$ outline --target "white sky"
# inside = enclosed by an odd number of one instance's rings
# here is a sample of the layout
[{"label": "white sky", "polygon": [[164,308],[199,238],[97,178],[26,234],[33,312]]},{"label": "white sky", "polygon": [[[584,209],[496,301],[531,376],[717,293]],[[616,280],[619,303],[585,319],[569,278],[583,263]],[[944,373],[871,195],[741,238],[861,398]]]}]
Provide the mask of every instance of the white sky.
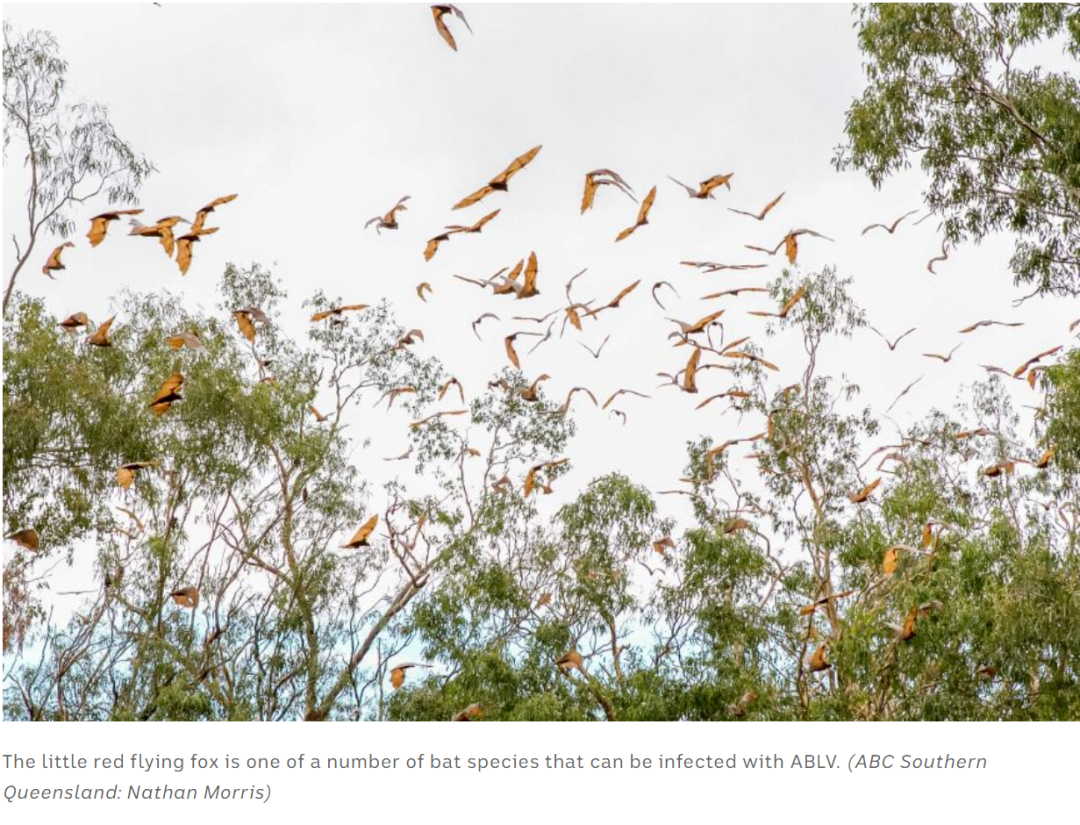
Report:
[{"label": "white sky", "polygon": [[[743,243],[774,245],[790,227],[812,227],[838,242],[803,239],[799,263],[810,270],[831,264],[855,279],[853,293],[873,324],[891,337],[918,326],[893,354],[869,330],[825,352],[823,371],[844,372],[864,389],[859,401],[881,413],[914,378],[926,377],[892,413],[902,424],[921,417],[933,406],[950,407],[962,385],[984,377],[978,363],[1013,367],[1037,352],[1068,341],[1067,324],[1080,314],[1077,302],[1054,299],[1013,307],[1008,238],[955,250],[934,276],[925,267],[940,246],[935,220],[860,237],[862,226],[920,207],[921,175],[913,170],[876,191],[860,174],[838,174],[829,163],[842,135],[846,107],[864,84],[849,6],[613,6],[463,5],[475,34],[451,19],[460,50],[453,53],[436,34],[428,6],[273,5],[5,6],[4,14],[17,28],[48,28],[59,38],[73,96],[107,104],[117,131],[160,168],[141,192],[147,216],[186,214],[218,195],[241,193],[214,216],[222,230],[196,247],[194,264],[184,280],[154,241],[128,237],[117,223],[103,245],[91,250],[81,227],[57,283],[43,278],[39,269],[55,242],[44,240],[18,283],[62,316],[81,310],[103,319],[120,289],[172,290],[192,305],[215,306],[216,281],[226,262],[270,264],[290,293],[289,309],[274,321],[299,335],[308,323],[300,304],[317,287],[350,303],[390,298],[403,325],[422,328],[428,339],[417,351],[437,355],[473,396],[506,362],[501,337],[533,326],[508,320],[513,314],[542,315],[563,301],[563,282],[586,266],[574,297],[605,300],[638,277],[643,284],[619,309],[522,359],[527,376],[550,373],[547,391],[561,402],[568,387],[584,383],[602,399],[619,386],[650,392],[653,401],[626,400],[627,426],[575,399],[579,432],[568,452],[574,465],[545,506],[555,506],[599,474],[619,469],[655,491],[678,486],[687,440],[708,433],[718,440],[760,431],[762,422],[721,415],[722,402],[695,413],[696,403],[730,384],[725,372],[702,372],[697,396],[659,389],[654,373],[681,369],[689,351],[668,348],[666,314],[690,321],[727,305],[727,340],[749,334],[782,369],[773,386],[792,384],[802,373],[806,357],[795,337],[765,338],[765,321],[743,315],[744,309],[776,309],[754,294],[722,304],[697,300],[709,291],[771,281],[782,263],[743,249]],[[659,184],[650,224],[619,245],[613,236],[633,221],[638,206],[606,186],[593,212],[579,216],[583,174],[602,165],[621,172],[640,196]],[[486,276],[532,251],[539,255],[541,296],[525,302],[493,297],[450,276]],[[403,419],[393,418],[355,458],[374,484],[407,466],[378,459],[400,453],[408,442]],[[454,213],[449,208],[534,144],[545,146],[531,166],[480,205]],[[445,224],[474,219],[499,206],[503,212],[481,234],[454,238],[425,264],[424,243]],[[4,238],[18,230],[24,181],[14,145],[4,170]],[[732,189],[711,201],[691,201],[666,175],[692,182],[733,171]],[[398,232],[363,232],[363,223],[407,193],[413,196]],[[772,263],[768,270],[704,275],[678,264],[681,259]],[[984,318],[1026,321],[1026,327],[957,335],[959,328]],[[787,196],[763,224],[729,213],[726,206],[756,211],[783,189]],[[660,279],[674,282],[683,300],[664,293],[668,313],[653,304],[648,287]],[[486,310],[503,317],[482,327],[483,344],[474,338],[468,323]],[[948,366],[920,357],[922,352],[945,352],[963,339],[965,344]],[[597,362],[576,341],[597,346],[609,332],[612,338]],[[436,290],[424,305],[413,291],[422,280]],[[662,496],[665,513],[681,514],[684,503]],[[1039,397],[1017,382],[1018,405]],[[7,240],[3,262],[8,273],[14,256]],[[87,207],[86,218],[108,206],[103,202]]]}]

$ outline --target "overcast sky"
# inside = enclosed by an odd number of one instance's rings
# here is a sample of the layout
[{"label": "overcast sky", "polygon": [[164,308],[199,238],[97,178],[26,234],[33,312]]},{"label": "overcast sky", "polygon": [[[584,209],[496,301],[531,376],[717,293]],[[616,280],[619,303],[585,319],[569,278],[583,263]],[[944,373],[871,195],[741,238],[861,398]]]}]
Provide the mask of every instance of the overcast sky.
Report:
[{"label": "overcast sky", "polygon": [[[522,359],[526,375],[551,374],[548,391],[561,402],[568,387],[584,383],[602,399],[617,387],[631,387],[655,397],[616,404],[630,416],[626,425],[576,400],[578,435],[568,451],[574,465],[546,506],[553,506],[602,473],[619,470],[655,490],[672,488],[683,473],[686,441],[706,433],[718,441],[760,431],[762,421],[740,421],[719,402],[695,413],[698,401],[731,383],[722,371],[704,372],[697,397],[661,388],[655,372],[680,370],[689,351],[669,348],[667,315],[690,321],[726,304],[728,339],[749,334],[782,369],[774,386],[790,384],[802,374],[806,357],[795,337],[765,338],[765,321],[742,315],[745,309],[776,309],[754,294],[723,305],[698,299],[712,290],[765,283],[777,276],[782,261],[745,250],[743,244],[775,245],[791,227],[812,227],[837,241],[804,241],[798,263],[808,271],[830,264],[854,279],[853,294],[876,326],[891,337],[918,328],[894,353],[869,331],[828,349],[821,366],[862,386],[857,403],[881,412],[908,383],[926,376],[892,414],[902,424],[922,418],[934,405],[948,408],[987,363],[1013,367],[1040,350],[1068,341],[1067,326],[1080,312],[1076,301],[1031,301],[1014,310],[1008,238],[955,250],[934,276],[925,267],[941,246],[936,220],[861,236],[862,227],[920,207],[923,179],[916,169],[875,190],[861,175],[837,173],[831,164],[848,106],[864,80],[849,6],[463,5],[474,33],[450,19],[460,47],[456,54],[437,36],[428,6],[281,5],[205,6],[144,3],[119,6],[6,6],[4,15],[18,28],[48,28],[59,38],[73,97],[105,103],[118,132],[159,167],[141,192],[148,217],[193,211],[216,195],[241,194],[215,216],[220,232],[197,247],[186,279],[155,244],[113,229],[103,245],[90,250],[82,224],[57,283],[41,277],[37,259],[24,271],[19,288],[44,298],[57,317],[81,310],[103,319],[121,289],[173,290],[192,306],[215,307],[217,281],[226,262],[270,265],[290,293],[278,324],[301,335],[308,322],[300,304],[318,287],[351,303],[390,299],[402,324],[425,331],[424,353],[437,354],[472,397],[506,362],[501,337],[526,325],[508,320],[513,314],[542,315],[561,304],[565,280],[586,266],[574,297],[606,300],[638,277],[643,283],[621,308]],[[594,211],[579,216],[583,174],[596,166],[616,169],[640,195],[659,185],[649,225],[618,245],[613,237],[634,220],[637,206],[609,187],[600,191]],[[541,296],[525,302],[496,298],[451,278],[453,274],[486,276],[532,251],[539,255]],[[354,456],[376,483],[408,467],[379,461],[407,446],[406,419],[394,419]],[[467,211],[449,208],[536,143],[544,149],[509,188]],[[480,234],[455,238],[428,264],[422,257],[426,239],[460,218],[474,219],[499,206],[503,213]],[[11,150],[4,172],[5,239],[18,229],[25,172]],[[728,171],[736,175],[714,201],[691,201],[667,175],[692,183]],[[363,231],[363,223],[407,193],[412,196],[398,232]],[[769,269],[704,275],[678,264],[683,258],[770,264]],[[726,211],[727,206],[756,211],[783,190],[786,198],[762,224]],[[960,337],[959,328],[984,318],[1028,322],[1020,329],[995,328]],[[676,284],[681,300],[666,292],[667,313],[652,303],[648,286],[663,279]],[[468,323],[485,310],[501,314],[476,341]],[[945,352],[965,341],[950,365],[920,357],[923,352]],[[612,335],[599,361],[588,356],[578,341],[597,346]],[[435,288],[425,305],[413,290],[423,280]],[[1034,403],[1035,393],[1017,386],[1017,404]],[[36,253],[43,263],[55,241],[45,240]],[[683,505],[664,497],[665,512],[679,514]],[[3,254],[6,272],[14,259],[9,241]]]}]

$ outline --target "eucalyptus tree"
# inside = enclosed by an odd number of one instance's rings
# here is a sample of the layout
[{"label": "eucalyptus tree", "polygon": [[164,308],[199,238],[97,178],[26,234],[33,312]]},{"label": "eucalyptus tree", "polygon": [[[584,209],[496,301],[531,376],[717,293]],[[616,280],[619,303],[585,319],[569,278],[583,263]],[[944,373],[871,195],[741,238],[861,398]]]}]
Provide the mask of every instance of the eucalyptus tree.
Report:
[{"label": "eucalyptus tree", "polygon": [[1064,361],[1048,370],[1048,401],[1045,412],[1046,427],[1046,442],[1055,449],[1056,467],[1074,477],[1080,470],[1080,350],[1073,349]]},{"label": "eucalyptus tree", "polygon": [[747,398],[735,401],[748,430],[720,446],[706,438],[690,444],[687,474],[697,525],[685,532],[668,576],[656,585],[649,612],[658,667],[638,707],[652,718],[925,719],[1073,718],[1080,710],[1080,677],[1076,665],[1080,591],[1075,468],[1049,448],[1068,449],[1072,383],[1068,367],[1053,367],[1041,386],[1048,398],[1032,417],[1017,413],[1002,380],[976,384],[970,401],[950,414],[938,411],[906,431],[886,435],[874,410],[857,408],[858,387],[822,374],[828,338],[843,338],[866,322],[847,294],[846,283],[828,269],[821,273],[786,272],[773,286],[774,296],[784,301],[800,287],[804,297],[773,331],[802,337],[806,358],[801,381],[774,392],[765,388],[760,365],[751,362],[735,375]]},{"label": "eucalyptus tree", "polygon": [[[946,241],[953,244],[1007,230],[1017,237],[1012,267],[1016,280],[1033,284],[1039,293],[1077,294],[1080,290],[1080,11],[1075,4],[881,4],[856,5],[856,31],[866,63],[867,86],[848,111],[845,144],[837,151],[837,166],[864,170],[876,186],[917,159],[929,179],[924,201],[931,211],[942,218]],[[1065,64],[1059,71],[1039,64],[1060,60]]]},{"label": "eucalyptus tree", "polygon": [[[284,297],[269,273],[259,267],[227,268],[220,313],[190,313],[168,295],[124,297],[109,348],[91,347],[59,327],[36,300],[18,299],[14,321],[5,327],[4,492],[8,527],[33,525],[40,534],[39,550],[20,552],[5,568],[5,648],[12,660],[6,674],[8,711],[25,718],[319,718],[327,716],[382,631],[427,579],[423,565],[398,557],[383,542],[346,553],[337,547],[370,510],[368,486],[350,454],[349,413],[363,398],[407,383],[416,392],[404,406],[414,414],[435,398],[441,373],[437,363],[416,354],[385,306],[371,308],[355,320],[313,326],[305,346],[288,339],[275,323],[258,324],[250,342],[241,334],[229,313],[254,307],[273,320]],[[48,586],[44,571],[65,559],[84,574],[84,603],[68,627],[46,621],[35,585]],[[164,379],[183,375],[182,397],[160,416],[148,409]],[[173,348],[166,339],[180,332],[192,332],[200,346]],[[383,512],[391,535],[416,514]],[[141,464],[127,484],[118,484],[118,467]],[[330,303],[317,295],[316,309]]]},{"label": "eucalyptus tree", "polygon": [[[792,307],[765,332],[799,339],[804,353],[796,382],[776,388],[763,351],[743,342],[730,375],[741,429],[725,443],[704,436],[690,442],[682,487],[690,521],[665,518],[655,492],[617,473],[586,479],[574,464],[573,421],[521,372],[506,370],[467,402],[417,336],[396,324],[386,305],[342,314],[325,294],[310,300],[317,318],[302,344],[284,332],[285,297],[268,271],[228,267],[216,312],[190,312],[166,295],[123,297],[111,348],[88,347],[35,302],[19,295],[5,331],[4,458],[5,528],[39,530],[39,549],[17,549],[5,570],[5,703],[10,716],[37,719],[446,719],[474,706],[488,719],[1036,719],[1080,716],[1080,497],[1077,490],[1076,356],[1034,375],[1035,414],[1017,410],[1002,379],[976,384],[967,403],[889,435],[848,378],[828,369],[835,348],[867,322],[835,270],[787,269],[771,286],[772,298]],[[370,401],[391,397],[410,441],[396,477],[374,486],[359,448],[370,435]],[[60,595],[44,593],[64,562],[81,578],[79,612],[65,624],[44,609]],[[183,374],[182,397],[158,417],[148,408],[166,377]],[[380,525],[353,543],[344,540],[375,514]],[[202,346],[173,348],[168,337],[191,332]],[[555,489],[572,493],[559,508],[548,504]]]},{"label": "eucalyptus tree", "polygon": [[[776,389],[768,380],[762,352],[745,343],[733,375],[733,403],[746,429],[720,445],[705,436],[689,443],[685,485],[677,490],[690,504],[693,520],[681,526],[661,516],[652,492],[617,474],[577,482],[581,492],[545,520],[534,502],[500,480],[479,501],[471,539],[445,558],[445,576],[403,623],[404,641],[434,665],[391,696],[384,715],[394,719],[444,719],[475,705],[490,719],[998,719],[1071,718],[1080,712],[1080,683],[1076,670],[1080,510],[1073,465],[1047,457],[1048,444],[1067,445],[1072,376],[1054,367],[1038,387],[1048,395],[1032,420],[1018,414],[1002,381],[977,384],[968,403],[889,436],[877,411],[859,405],[859,387],[830,369],[831,352],[867,322],[834,269],[812,273],[794,267],[770,286],[777,302],[803,296],[767,334],[796,336],[805,352],[798,382]],[[547,400],[529,407],[542,415]]]},{"label": "eucalyptus tree", "polygon": [[76,208],[102,196],[106,204],[137,204],[137,192],[154,166],[116,133],[105,106],[94,103],[64,103],[67,63],[59,56],[59,45],[52,33],[35,30],[19,33],[5,21],[3,62],[4,78],[4,162],[9,163],[8,149],[14,141],[25,169],[25,225],[12,235],[16,259],[5,290],[3,306],[5,315],[18,277],[45,234],[66,240],[76,230],[73,215]]},{"label": "eucalyptus tree", "polygon": [[[319,293],[308,303],[316,318],[303,345],[289,338],[273,320],[286,311],[285,296],[269,272],[256,266],[227,268],[222,281],[223,302],[215,313],[190,312],[169,295],[123,297],[109,348],[91,347],[48,315],[40,302],[17,296],[12,324],[5,326],[4,489],[7,532],[31,526],[41,535],[38,551],[19,550],[5,569],[6,704],[20,718],[360,718],[385,714],[384,677],[417,636],[415,616],[469,583],[487,549],[529,524],[534,502],[519,492],[524,475],[541,495],[573,466],[560,459],[574,426],[548,403],[525,401],[521,374],[507,372],[461,411],[437,403],[455,389],[436,360],[421,356],[422,334],[399,327],[384,304],[351,315],[332,312],[337,304]],[[358,406],[393,397],[411,444],[403,476],[373,488],[354,452],[370,435]],[[51,576],[62,562],[85,574],[80,611],[66,627],[46,612]],[[149,407],[164,380],[182,374],[182,397],[158,417]],[[375,514],[380,529],[354,550],[339,547],[344,538]],[[168,343],[180,332],[192,333],[196,348]],[[126,484],[118,484],[118,467],[138,465]]]},{"label": "eucalyptus tree", "polygon": [[[409,628],[425,656],[449,668],[449,674],[433,674],[414,689],[401,692],[390,705],[390,718],[446,718],[475,702],[485,709],[486,719],[631,719],[638,713],[632,684],[639,669],[652,667],[640,660],[641,620],[644,604],[640,578],[643,570],[657,571],[663,560],[653,545],[673,524],[660,518],[650,492],[615,473],[589,482],[576,497],[542,521],[534,501],[513,489],[491,492],[483,497],[473,541],[448,558],[448,571],[442,586],[416,609]],[[558,661],[572,650],[582,657],[577,666],[559,666]]]}]

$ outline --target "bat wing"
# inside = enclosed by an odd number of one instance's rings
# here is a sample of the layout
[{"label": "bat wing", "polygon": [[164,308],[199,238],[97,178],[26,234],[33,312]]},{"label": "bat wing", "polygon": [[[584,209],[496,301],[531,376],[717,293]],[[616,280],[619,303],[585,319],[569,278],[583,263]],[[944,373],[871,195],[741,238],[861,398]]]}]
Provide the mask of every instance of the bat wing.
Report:
[{"label": "bat wing", "polygon": [[447,13],[445,9],[437,6],[433,6],[432,11],[436,28],[439,34],[449,46],[452,50],[457,51],[457,47],[455,39],[443,20],[443,16]]},{"label": "bat wing", "polygon": [[721,186],[727,186],[730,190],[730,185],[729,181],[733,176],[733,172],[728,174],[716,175],[702,182],[700,187],[700,191],[703,196],[708,196],[712,191]]},{"label": "bat wing", "polygon": [[55,248],[50,255],[47,262],[43,268],[43,272],[47,272],[52,269],[62,268],[61,257],[63,247],[62,245]]},{"label": "bat wing", "polygon": [[236,194],[232,194],[220,197],[213,200],[198,211],[208,213],[214,211],[217,207],[228,203],[236,199],[239,196]]},{"label": "bat wing", "polygon": [[790,234],[784,238],[785,253],[790,263],[795,264],[798,254],[798,243],[797,238],[794,234]]},{"label": "bat wing", "polygon": [[376,514],[363,524],[349,541],[342,547],[351,548],[355,548],[368,545],[367,539],[370,537],[378,523],[378,515]]},{"label": "bat wing", "polygon": [[677,180],[670,176],[668,176],[671,180],[686,190],[690,197],[697,197],[697,191],[691,187]]},{"label": "bat wing", "polygon": [[695,348],[687,363],[684,376],[683,389],[688,392],[697,393],[696,378],[696,374],[701,355],[701,349],[696,347]]},{"label": "bat wing", "polygon": [[772,209],[776,207],[784,196],[783,192],[769,203],[766,206],[759,215],[759,219],[763,220]]},{"label": "bat wing", "polygon": [[506,185],[512,177],[526,166],[534,159],[541,149],[543,145],[537,145],[526,152],[517,158],[499,175],[490,182],[493,185]]},{"label": "bat wing", "polygon": [[464,198],[451,208],[458,209],[465,208],[481,201],[495,190],[490,185],[486,185]]},{"label": "bat wing", "polygon": [[472,29],[465,16],[461,9],[455,5],[451,4],[448,4],[449,9],[458,17],[460,18],[470,33],[472,33]]},{"label": "bat wing", "polygon": [[618,306],[619,302],[629,294],[636,289],[641,282],[640,278],[619,292],[615,299],[611,303],[611,305]]},{"label": "bat wing", "polygon": [[248,341],[253,343],[255,338],[256,332],[254,325],[247,312],[241,311],[235,311],[234,317],[242,334]]},{"label": "bat wing", "polygon": [[643,201],[639,209],[637,220],[638,224],[647,223],[648,216],[655,200],[656,194],[656,186],[653,186]]},{"label": "bat wing", "polygon": [[99,216],[92,219],[91,227],[86,236],[90,241],[92,247],[95,247],[103,241],[106,235],[108,224],[108,219],[103,216]]},{"label": "bat wing", "polygon": [[465,230],[469,232],[477,233],[481,232],[484,226],[495,218],[500,213],[501,209],[497,209],[492,212],[484,216],[473,225]]},{"label": "bat wing", "polygon": [[513,344],[513,338],[507,337],[504,341],[506,353],[509,359],[514,366],[519,369],[521,368],[519,358]]},{"label": "bat wing", "polygon": [[529,257],[527,266],[525,267],[524,284],[521,294],[528,295],[536,294],[536,284],[538,273],[538,261],[535,252],[531,252]]},{"label": "bat wing", "polygon": [[598,186],[593,175],[589,172],[585,177],[585,184],[581,207],[581,213],[583,214],[587,211],[592,208],[595,196]]},{"label": "bat wing", "polygon": [[441,242],[447,239],[447,235],[441,235],[428,240],[424,253],[424,257],[426,261],[430,261],[433,258],[437,251]]},{"label": "bat wing", "polygon": [[172,258],[175,247],[174,235],[170,227],[158,227],[159,241],[166,253],[168,257]]},{"label": "bat wing", "polygon": [[192,258],[192,240],[186,237],[181,237],[176,243],[177,256],[176,259],[180,270],[182,274],[186,274],[190,266]]},{"label": "bat wing", "polygon": [[790,311],[803,297],[805,290],[805,286],[800,286],[780,311],[780,317],[784,318]]}]

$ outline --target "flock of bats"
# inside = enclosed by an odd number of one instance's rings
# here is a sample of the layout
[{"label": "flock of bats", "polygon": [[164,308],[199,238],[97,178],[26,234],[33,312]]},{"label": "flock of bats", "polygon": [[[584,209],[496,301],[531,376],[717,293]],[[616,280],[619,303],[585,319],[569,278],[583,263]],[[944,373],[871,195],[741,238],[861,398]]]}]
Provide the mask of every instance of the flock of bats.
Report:
[{"label": "flock of bats", "polygon": [[[743,347],[749,336],[715,347],[708,332],[727,311],[719,308],[692,322],[667,317],[677,327],[669,335],[676,347],[690,347],[691,353],[680,371],[657,374],[685,393],[697,394],[697,373],[707,369],[733,370],[723,359],[752,361],[774,373],[781,367]],[[192,264],[192,246],[219,228],[204,226],[209,215],[238,196],[234,194],[214,199],[196,212],[194,222],[173,214],[147,226],[134,219],[142,209],[116,209],[93,216],[87,237],[92,247],[104,242],[110,223],[129,215],[132,236],[157,238],[167,255],[175,258],[182,275]],[[581,332],[583,323],[618,309],[640,286],[639,279],[619,290],[610,300],[574,300],[572,288],[584,269],[563,285],[565,302],[543,316],[512,315],[513,320],[547,326],[546,331],[518,330],[503,338],[506,357],[515,368],[522,369],[516,341],[527,336],[540,338],[530,353],[552,338],[554,325],[561,315],[560,338],[569,325]],[[534,251],[511,267],[504,267],[487,279],[452,277],[516,302],[539,296],[539,261]],[[453,205],[452,210],[468,209],[497,193],[508,193],[511,180],[535,161],[542,148],[539,144],[519,156],[488,182]],[[638,203],[633,187],[615,171],[603,167],[585,173],[580,212],[587,213],[604,186]],[[451,224],[428,240],[422,254],[428,262],[455,236],[481,233],[501,212],[496,208],[471,223]],[[789,264],[797,264],[801,238],[832,239],[814,230],[801,228],[787,231],[773,247],[746,245],[746,249],[772,257],[782,251]],[[1064,349],[1059,345],[1029,357],[1014,370],[983,364],[985,370],[1034,385],[1045,360]],[[565,416],[575,395],[582,392],[598,407],[626,421],[627,412],[611,407],[620,396],[652,397],[629,387],[617,389],[601,404],[590,389],[576,385],[556,412]],[[179,372],[167,377],[147,408],[160,417],[182,398],[184,377]],[[693,187],[670,177],[693,200],[712,201],[720,189],[731,190],[732,172],[712,175]],[[635,219],[615,236],[615,243],[623,242],[647,225],[658,194],[654,184],[638,205]],[[259,307],[245,307],[232,312],[240,333],[254,345],[258,327],[271,321]],[[982,471],[989,478],[1013,473],[1018,463],[1045,470],[1053,459],[1053,447],[1034,459],[1011,457]],[[461,10],[450,3],[431,6],[437,32],[455,52],[458,44],[446,24],[446,16],[457,17],[472,32]],[[522,493],[553,492],[543,472],[570,462],[563,457],[529,468]],[[399,230],[399,214],[408,211],[409,196],[405,195],[387,211],[366,221],[364,229]],[[502,379],[488,384],[532,404],[541,400],[539,385],[552,377],[543,373],[527,386],[512,386]],[[715,461],[731,446],[772,437],[771,415],[764,433],[729,440],[706,452],[706,471],[710,481]],[[722,263],[707,261],[681,261],[683,265],[708,273],[762,269],[766,263]],[[367,303],[331,307],[310,316],[313,323],[345,324],[344,314],[368,309]],[[913,638],[918,620],[941,606],[933,602],[914,607],[896,631],[901,640]],[[786,319],[806,294],[801,285],[774,311],[750,311],[750,316]],[[117,471],[118,485],[127,490],[141,471],[160,465],[156,460],[125,463]],[[372,515],[342,547],[352,549],[366,547],[377,526],[379,515]],[[757,211],[727,208],[732,213],[763,223],[783,201],[783,191]],[[195,331],[183,330],[166,338],[173,349],[204,350]],[[769,293],[763,286],[741,286],[703,295],[702,300],[731,300],[745,293]],[[113,315],[84,339],[90,347],[110,347]],[[178,606],[193,609],[199,605],[199,589],[188,585],[169,594]],[[36,530],[27,527],[7,536],[24,548],[37,552],[41,542]],[[67,241],[54,249],[42,269],[47,276],[64,269],[62,251],[75,245]],[[896,569],[900,553],[915,549],[895,544],[885,551],[881,567],[887,576]],[[888,223],[873,223],[861,230],[863,235],[879,229],[893,236],[915,209]],[[556,662],[565,673],[570,667],[584,672],[584,658],[573,648]],[[697,410],[721,399],[747,399],[751,394],[739,389],[729,389],[700,401]],[[90,326],[87,314],[78,311],[59,323],[71,333]],[[867,502],[883,480],[879,477],[848,497],[854,505]],[[811,672],[829,669],[824,643],[806,661]],[[986,319],[959,330],[964,336],[990,326],[1019,327],[1023,324]],[[395,689],[403,685],[407,669],[430,665],[408,662],[393,667],[390,678]],[[846,591],[824,597],[803,609],[804,616],[857,591]],[[658,281],[651,286],[651,299],[664,311],[661,290],[679,293],[669,281]],[[891,449],[877,469],[890,460],[903,461],[904,444],[878,448],[872,456]],[[443,416],[464,416],[466,409],[440,411],[410,425],[413,430]],[[412,329],[396,344],[399,349],[423,340],[422,330]],[[440,389],[439,400],[454,388],[464,404],[465,390],[455,377]],[[915,327],[892,339],[871,327],[893,352]],[[478,340],[481,326],[486,319],[502,320],[495,312],[484,312],[470,324]],[[723,529],[730,534],[753,526],[747,520],[735,517]],[[480,705],[471,705],[453,718],[464,721],[482,716]],[[653,550],[662,555],[676,544],[669,535],[654,541]],[[390,407],[398,396],[417,392],[415,387],[401,386],[386,392]],[[943,241],[941,253],[926,263],[928,272],[948,259],[949,248]],[[995,434],[982,428],[953,434],[957,440]],[[930,522],[923,536],[924,549],[932,545],[935,529],[948,527]],[[949,364],[960,343],[946,354],[922,353],[927,358]],[[419,299],[426,302],[433,288],[426,280],[415,288]],[[494,491],[508,491],[514,483],[506,476],[491,484]],[[610,334],[596,350],[581,343],[593,358],[600,358]],[[743,710],[755,697],[747,693],[734,708]],[[269,362],[259,361],[260,380],[274,381],[263,372]],[[320,422],[327,419],[312,405],[309,411]],[[717,358],[715,363],[701,364],[704,353]],[[183,222],[191,227],[177,237],[177,226]],[[551,602],[552,595],[545,592],[538,607]],[[893,405],[916,385],[918,380],[903,390]],[[1068,327],[1071,334],[1080,324],[1079,318]],[[797,383],[783,392],[799,393]],[[388,461],[409,458],[411,447],[406,453]]]}]

